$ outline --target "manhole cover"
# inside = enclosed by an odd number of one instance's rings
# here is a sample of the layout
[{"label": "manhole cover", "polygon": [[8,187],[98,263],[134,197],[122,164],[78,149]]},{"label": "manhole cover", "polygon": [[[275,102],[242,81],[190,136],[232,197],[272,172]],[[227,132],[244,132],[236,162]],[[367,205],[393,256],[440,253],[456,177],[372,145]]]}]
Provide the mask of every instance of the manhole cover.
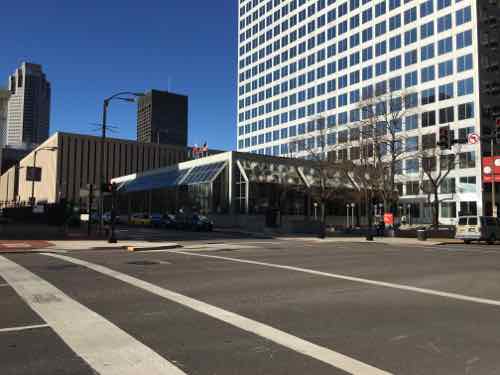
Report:
[{"label": "manhole cover", "polygon": [[151,261],[147,261],[141,260],[143,261],[131,261],[126,263],[128,264],[144,266],[156,265],[160,264],[159,262]]},{"label": "manhole cover", "polygon": [[47,266],[47,269],[52,270],[56,270],[56,271],[60,270],[71,269],[77,268],[80,266],[72,264],[67,264],[69,265],[59,265]]}]

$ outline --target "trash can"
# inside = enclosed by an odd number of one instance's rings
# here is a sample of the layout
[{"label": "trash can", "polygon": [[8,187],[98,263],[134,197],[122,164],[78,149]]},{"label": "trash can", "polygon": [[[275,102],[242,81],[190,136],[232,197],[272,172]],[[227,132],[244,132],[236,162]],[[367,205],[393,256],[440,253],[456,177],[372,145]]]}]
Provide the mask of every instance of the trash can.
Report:
[{"label": "trash can", "polygon": [[423,229],[419,229],[418,231],[417,229],[417,237],[419,241],[426,241],[428,235],[427,230]]}]

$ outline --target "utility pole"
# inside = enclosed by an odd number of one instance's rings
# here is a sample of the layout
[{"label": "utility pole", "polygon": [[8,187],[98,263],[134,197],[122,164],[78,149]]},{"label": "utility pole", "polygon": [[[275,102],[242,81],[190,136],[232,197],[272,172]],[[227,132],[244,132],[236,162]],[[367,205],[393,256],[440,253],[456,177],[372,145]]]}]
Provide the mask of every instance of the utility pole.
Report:
[{"label": "utility pole", "polygon": [[88,224],[87,233],[90,238],[91,232],[92,214],[93,198],[94,190],[94,186],[95,185],[91,184],[89,186],[89,190],[88,209],[88,213],[89,217],[88,220]]}]

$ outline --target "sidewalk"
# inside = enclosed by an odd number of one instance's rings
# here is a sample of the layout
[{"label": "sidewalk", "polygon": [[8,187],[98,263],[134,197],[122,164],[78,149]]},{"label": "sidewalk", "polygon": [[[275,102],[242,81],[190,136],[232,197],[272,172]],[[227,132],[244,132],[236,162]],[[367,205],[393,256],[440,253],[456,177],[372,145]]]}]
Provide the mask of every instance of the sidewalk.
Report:
[{"label": "sidewalk", "polygon": [[63,252],[93,250],[125,250],[131,247],[136,251],[147,250],[173,249],[181,246],[176,243],[170,242],[160,242],[130,241],[122,240],[115,244],[111,244],[103,240],[98,241],[86,240],[71,240],[53,241],[29,240],[24,241],[14,240],[0,240],[0,254],[23,253],[52,252]]},{"label": "sidewalk", "polygon": [[0,240],[0,254],[15,253],[38,252],[42,250],[49,250],[53,245],[51,242],[42,240]]},{"label": "sidewalk", "polygon": [[363,243],[368,244],[372,243],[394,245],[404,245],[427,246],[451,244],[460,244],[464,242],[458,240],[445,238],[441,239],[429,239],[425,241],[420,241],[415,238],[391,237],[374,237],[374,241],[367,241],[365,237],[328,237],[323,239],[312,237],[278,237],[282,240],[296,240],[329,243],[333,242],[358,243]]}]

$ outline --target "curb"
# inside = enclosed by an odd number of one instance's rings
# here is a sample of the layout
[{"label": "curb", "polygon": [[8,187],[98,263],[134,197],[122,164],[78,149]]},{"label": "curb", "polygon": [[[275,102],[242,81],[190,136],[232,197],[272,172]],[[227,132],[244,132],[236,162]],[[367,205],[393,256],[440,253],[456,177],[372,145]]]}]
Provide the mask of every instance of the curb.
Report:
[{"label": "curb", "polygon": [[184,247],[178,244],[170,244],[172,245],[156,246],[141,247],[135,246],[126,246],[120,247],[120,249],[124,249],[130,252],[150,251],[151,250],[164,250],[181,248]]}]

